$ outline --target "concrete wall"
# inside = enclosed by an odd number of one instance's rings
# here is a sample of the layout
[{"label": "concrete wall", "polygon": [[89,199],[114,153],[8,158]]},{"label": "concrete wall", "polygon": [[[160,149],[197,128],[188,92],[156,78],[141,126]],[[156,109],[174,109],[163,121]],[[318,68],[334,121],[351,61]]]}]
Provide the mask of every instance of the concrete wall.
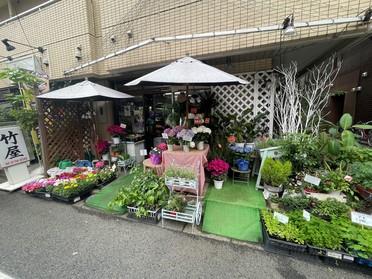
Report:
[{"label": "concrete wall", "polygon": [[[65,70],[151,37],[207,32],[276,24],[281,23],[286,16],[294,12],[296,21],[309,21],[337,17],[355,16],[371,5],[369,0],[348,1],[344,0],[292,1],[287,0],[277,1],[193,0],[80,0],[61,0],[39,11],[21,18],[20,22],[14,21],[0,27],[0,38],[6,38],[38,46],[44,46],[49,50],[42,55],[49,58],[51,79],[63,79]],[[252,49],[278,45],[281,39],[280,32],[256,34],[178,42],[153,44],[124,55],[116,57],[96,65],[74,73],[72,77],[90,75],[108,76],[148,65],[156,65],[178,58],[187,54],[199,57],[220,57],[232,52],[246,52]],[[336,32],[347,30],[365,30],[365,26],[357,27],[353,24],[299,30],[295,36],[282,38],[282,43],[321,36],[331,36]],[[16,56],[29,55],[33,53],[26,47],[17,46],[16,50],[10,53],[0,46],[0,55],[5,56],[11,55]],[[83,59],[78,62],[75,57],[76,46],[82,45]],[[110,36],[116,36],[116,43],[111,43]],[[129,38],[126,33],[132,31],[133,37]],[[0,68],[7,65],[2,61]],[[21,23],[25,32],[21,28]]]}]

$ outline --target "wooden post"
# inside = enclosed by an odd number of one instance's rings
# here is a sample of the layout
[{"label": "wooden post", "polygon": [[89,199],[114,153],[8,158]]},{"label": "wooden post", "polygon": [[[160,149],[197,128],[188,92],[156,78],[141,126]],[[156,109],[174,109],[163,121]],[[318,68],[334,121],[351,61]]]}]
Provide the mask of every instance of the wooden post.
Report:
[{"label": "wooden post", "polygon": [[48,156],[48,144],[47,140],[46,131],[44,120],[44,110],[43,101],[37,98],[36,104],[37,104],[38,119],[38,123],[40,132],[40,143],[42,156],[42,160],[44,171],[44,175],[47,176],[47,171],[49,167]]}]

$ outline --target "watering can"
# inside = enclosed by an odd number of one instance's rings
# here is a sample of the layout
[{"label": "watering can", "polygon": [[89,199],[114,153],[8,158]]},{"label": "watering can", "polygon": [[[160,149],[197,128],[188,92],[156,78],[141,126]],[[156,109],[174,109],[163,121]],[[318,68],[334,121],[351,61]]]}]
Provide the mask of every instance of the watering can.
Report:
[{"label": "watering can", "polygon": [[67,167],[71,167],[73,165],[71,161],[69,160],[63,160],[59,162],[58,167],[61,169],[66,169]]}]

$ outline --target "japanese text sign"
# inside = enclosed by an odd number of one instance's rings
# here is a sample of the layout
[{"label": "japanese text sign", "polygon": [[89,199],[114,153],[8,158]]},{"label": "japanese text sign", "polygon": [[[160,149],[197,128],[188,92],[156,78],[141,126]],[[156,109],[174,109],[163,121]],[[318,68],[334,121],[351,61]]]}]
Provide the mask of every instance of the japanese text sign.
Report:
[{"label": "japanese text sign", "polygon": [[0,166],[3,168],[29,161],[29,156],[22,132],[19,127],[5,127],[0,129]]}]

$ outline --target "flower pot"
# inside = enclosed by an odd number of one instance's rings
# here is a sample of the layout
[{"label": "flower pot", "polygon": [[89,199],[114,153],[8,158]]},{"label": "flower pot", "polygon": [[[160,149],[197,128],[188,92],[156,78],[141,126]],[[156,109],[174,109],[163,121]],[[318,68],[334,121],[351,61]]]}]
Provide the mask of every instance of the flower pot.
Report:
[{"label": "flower pot", "polygon": [[161,164],[161,156],[157,154],[150,154],[150,160],[153,165],[157,165]]},{"label": "flower pot", "polygon": [[270,192],[271,193],[281,193],[283,190],[283,186],[281,185],[278,187],[273,186],[269,185],[268,186],[265,182],[264,185],[264,189]]},{"label": "flower pot", "polygon": [[248,171],[249,167],[249,161],[244,159],[238,159],[237,161],[236,159],[236,164],[238,168],[239,171]]},{"label": "flower pot", "polygon": [[183,145],[183,151],[185,152],[189,152],[190,150],[189,146],[190,145],[187,144]]},{"label": "flower pot", "polygon": [[103,154],[102,155],[102,160],[107,161],[109,160],[109,154],[107,153]]},{"label": "flower pot", "polygon": [[120,144],[120,137],[112,137],[113,144]]},{"label": "flower pot", "polygon": [[201,150],[200,151],[204,150],[204,141],[201,141],[197,143],[197,150]]},{"label": "flower pot", "polygon": [[168,151],[173,151],[174,149],[174,145],[172,144],[167,144]]},{"label": "flower pot", "polygon": [[114,156],[112,156],[111,159],[112,162],[116,162],[118,158]]},{"label": "flower pot", "polygon": [[221,180],[214,180],[214,187],[219,190],[220,189],[222,189],[223,183],[225,181]]},{"label": "flower pot", "polygon": [[236,147],[244,148],[245,144],[246,143],[235,143]]}]

